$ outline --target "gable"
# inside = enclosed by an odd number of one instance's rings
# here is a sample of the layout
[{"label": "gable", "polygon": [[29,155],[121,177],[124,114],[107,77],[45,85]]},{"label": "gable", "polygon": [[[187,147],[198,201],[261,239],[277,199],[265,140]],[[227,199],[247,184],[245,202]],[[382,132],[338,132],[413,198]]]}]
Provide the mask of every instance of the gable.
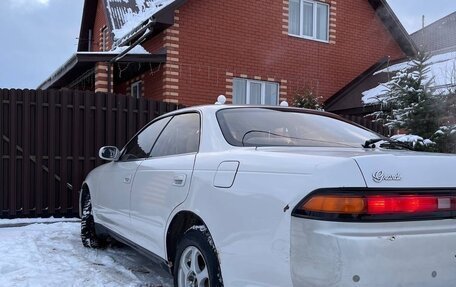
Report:
[{"label": "gable", "polygon": [[80,31],[78,43],[78,47],[77,51],[88,51],[89,49],[90,41],[88,36],[90,31],[93,27],[97,11],[98,0],[86,0],[84,3],[83,12]]}]

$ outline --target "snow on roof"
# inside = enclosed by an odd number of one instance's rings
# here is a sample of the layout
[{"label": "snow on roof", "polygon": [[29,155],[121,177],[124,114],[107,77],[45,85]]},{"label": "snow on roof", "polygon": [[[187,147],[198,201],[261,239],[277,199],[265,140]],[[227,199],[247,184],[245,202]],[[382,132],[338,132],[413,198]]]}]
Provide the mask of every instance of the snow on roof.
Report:
[{"label": "snow on roof", "polygon": [[378,103],[383,95],[387,92],[388,92],[388,88],[384,85],[386,84],[381,84],[373,88],[362,93],[363,96],[362,101],[366,104],[373,104]]},{"label": "snow on roof", "polygon": [[[88,54],[119,54],[129,48],[129,46],[123,46],[121,47],[117,47],[113,50],[107,51],[102,51],[82,52],[78,52],[77,54],[81,55]],[[151,54],[146,50],[140,45],[137,45],[129,51],[128,50],[127,54],[137,54],[144,55]]]},{"label": "snow on roof", "polygon": [[[444,91],[443,87],[453,85],[455,85],[456,77],[456,51],[449,52],[435,55],[428,60],[429,65],[429,72],[427,73],[428,79],[434,78],[430,86],[437,92],[441,92]],[[381,98],[388,90],[386,86],[388,82],[385,83],[380,83],[378,86],[366,91],[362,93],[362,100],[364,104],[377,104]],[[396,73],[402,70],[411,68],[413,64],[412,61],[405,61],[375,72],[373,76],[382,73]]]},{"label": "snow on roof", "polygon": [[148,23],[148,20],[158,12],[173,2],[175,0],[107,0],[107,7],[109,19],[113,30],[114,40],[115,41],[123,38],[138,28]]}]

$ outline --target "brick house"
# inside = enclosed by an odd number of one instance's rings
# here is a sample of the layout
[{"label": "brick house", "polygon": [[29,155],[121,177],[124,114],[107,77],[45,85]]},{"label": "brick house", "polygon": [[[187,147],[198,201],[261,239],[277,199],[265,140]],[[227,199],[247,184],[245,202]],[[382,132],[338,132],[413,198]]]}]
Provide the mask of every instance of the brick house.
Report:
[{"label": "brick house", "polygon": [[227,95],[228,103],[243,104],[277,104],[283,100],[291,100],[298,89],[310,88],[319,96],[326,100],[362,73],[384,58],[399,59],[416,53],[415,46],[385,0],[268,0],[256,1],[234,0],[229,1],[217,0],[85,0],[78,48],[78,52],[74,55],[41,85],[40,89],[61,88],[86,89],[104,92],[112,92],[188,105],[213,103],[219,94]]}]

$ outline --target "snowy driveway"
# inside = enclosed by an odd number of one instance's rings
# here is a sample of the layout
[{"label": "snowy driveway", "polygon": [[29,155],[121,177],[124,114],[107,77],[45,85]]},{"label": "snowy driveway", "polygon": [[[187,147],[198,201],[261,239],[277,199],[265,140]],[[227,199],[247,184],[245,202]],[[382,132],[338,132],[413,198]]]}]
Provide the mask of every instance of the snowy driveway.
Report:
[{"label": "snowy driveway", "polygon": [[18,227],[8,227],[0,220],[0,286],[115,286],[172,287],[172,279],[167,273],[128,247],[113,247],[103,250],[96,250],[84,248],[79,237],[80,227],[79,222],[60,222],[49,224],[35,224]]}]

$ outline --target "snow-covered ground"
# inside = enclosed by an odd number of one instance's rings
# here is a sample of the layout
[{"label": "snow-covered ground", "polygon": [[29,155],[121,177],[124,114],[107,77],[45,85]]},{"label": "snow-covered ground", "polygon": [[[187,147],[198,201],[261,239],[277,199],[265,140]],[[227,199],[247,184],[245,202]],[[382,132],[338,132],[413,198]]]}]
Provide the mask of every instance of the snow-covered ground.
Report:
[{"label": "snow-covered ground", "polygon": [[172,287],[172,279],[166,272],[143,256],[126,246],[110,247],[103,250],[96,250],[84,248],[79,237],[80,229],[80,222],[62,222],[50,223],[50,220],[43,220],[47,224],[41,223],[15,227],[11,227],[11,221],[0,220],[0,286],[115,286]]}]

